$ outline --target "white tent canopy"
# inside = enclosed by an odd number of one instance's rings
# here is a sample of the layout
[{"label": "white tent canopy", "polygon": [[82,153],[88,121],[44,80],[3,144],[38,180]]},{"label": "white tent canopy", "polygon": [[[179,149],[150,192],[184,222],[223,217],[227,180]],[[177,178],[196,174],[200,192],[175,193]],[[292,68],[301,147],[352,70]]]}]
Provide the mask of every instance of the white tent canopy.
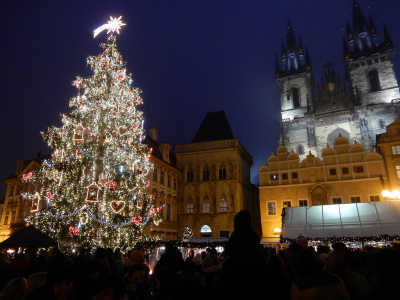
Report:
[{"label": "white tent canopy", "polygon": [[385,235],[393,236],[400,235],[400,201],[391,201],[341,204],[316,206],[290,207],[285,209],[285,215],[282,233],[282,238],[295,239],[300,235],[314,239],[319,238],[342,237],[361,237]]}]

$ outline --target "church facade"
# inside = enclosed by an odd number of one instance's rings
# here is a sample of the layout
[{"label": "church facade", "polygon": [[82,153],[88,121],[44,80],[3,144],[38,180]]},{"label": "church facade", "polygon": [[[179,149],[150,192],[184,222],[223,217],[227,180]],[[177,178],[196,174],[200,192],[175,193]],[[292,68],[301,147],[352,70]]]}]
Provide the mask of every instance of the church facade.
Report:
[{"label": "church facade", "polygon": [[276,56],[275,69],[275,76],[280,89],[281,117],[280,123],[281,131],[280,143],[296,153],[303,159],[310,153],[320,157],[323,149],[328,146],[332,146],[339,133],[352,142],[356,141],[364,147],[367,153],[376,147],[376,135],[385,132],[386,126],[399,118],[399,109],[397,103],[400,99],[398,84],[393,67],[392,59],[395,49],[386,27],[383,28],[384,41],[380,44],[376,43],[377,31],[371,15],[367,21],[358,3],[353,1],[353,25],[347,24],[347,36],[343,38],[343,58],[345,66],[345,73],[343,78],[333,69],[334,64],[328,62],[324,65],[325,73],[318,84],[314,77],[310,57],[307,49],[303,49],[301,36],[297,42],[290,20],[288,24],[286,44],[282,43],[282,52],[280,62]]}]

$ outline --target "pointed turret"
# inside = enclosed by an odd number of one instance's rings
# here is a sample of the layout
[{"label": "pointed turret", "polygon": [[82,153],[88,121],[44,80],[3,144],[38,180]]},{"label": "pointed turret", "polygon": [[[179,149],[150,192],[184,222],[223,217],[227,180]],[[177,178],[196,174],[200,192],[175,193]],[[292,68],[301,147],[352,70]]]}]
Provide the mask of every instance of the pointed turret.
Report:
[{"label": "pointed turret", "polygon": [[305,64],[306,69],[309,71],[312,69],[312,65],[309,53],[307,46],[305,52],[306,53]]},{"label": "pointed turret", "polygon": [[392,49],[394,48],[393,43],[391,39],[387,29],[385,25],[384,26],[384,44],[387,50],[388,49]]},{"label": "pointed turret", "polygon": [[345,60],[348,60],[350,57],[350,51],[346,40],[343,36],[343,56]]},{"label": "pointed turret", "polygon": [[352,47],[353,45],[354,40],[353,37],[353,31],[348,21],[347,23],[347,40],[350,46]]},{"label": "pointed turret", "polygon": [[353,27],[354,33],[361,33],[366,32],[369,26],[368,25],[365,18],[363,13],[357,1],[355,0],[353,0]]},{"label": "pointed turret", "polygon": [[279,78],[279,77],[281,70],[279,64],[278,56],[276,54],[275,65],[275,77],[278,78]]},{"label": "pointed turret", "polygon": [[282,39],[281,53],[281,57],[282,63],[285,63],[286,61],[286,49],[283,41]]},{"label": "pointed turret", "polygon": [[299,34],[299,41],[298,46],[300,57],[303,61],[304,58],[304,49],[303,49],[301,36]]},{"label": "pointed turret", "polygon": [[373,20],[371,15],[369,15],[369,28],[371,32],[374,39],[376,39],[377,35],[377,32],[376,27]]}]

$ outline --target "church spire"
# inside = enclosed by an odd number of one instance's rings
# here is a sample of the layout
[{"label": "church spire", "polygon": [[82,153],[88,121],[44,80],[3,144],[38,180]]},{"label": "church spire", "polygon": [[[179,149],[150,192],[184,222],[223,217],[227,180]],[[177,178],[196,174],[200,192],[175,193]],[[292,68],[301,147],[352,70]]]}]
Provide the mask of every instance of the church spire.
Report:
[{"label": "church spire", "polygon": [[278,56],[276,54],[275,65],[275,77],[278,78],[279,78],[279,77],[281,70],[279,64]]},{"label": "church spire", "polygon": [[343,55],[345,60],[348,60],[350,57],[350,51],[346,40],[343,36]]},{"label": "church spire", "polygon": [[384,44],[387,50],[388,49],[392,49],[394,48],[393,43],[390,37],[387,29],[385,25],[384,26]]},{"label": "church spire", "polygon": [[299,35],[299,40],[298,47],[300,55],[300,58],[303,59],[304,57],[304,48],[303,50],[301,35]]},{"label": "church spire", "polygon": [[376,38],[377,34],[376,26],[375,25],[371,15],[369,15],[369,28],[371,32],[374,39]]},{"label": "church spire", "polygon": [[363,13],[357,1],[355,0],[353,0],[353,29],[356,33],[357,32],[361,33],[366,31],[368,27],[368,25],[365,18]]},{"label": "church spire", "polygon": [[282,63],[285,63],[286,59],[286,49],[283,41],[282,39],[281,52],[281,57]]}]

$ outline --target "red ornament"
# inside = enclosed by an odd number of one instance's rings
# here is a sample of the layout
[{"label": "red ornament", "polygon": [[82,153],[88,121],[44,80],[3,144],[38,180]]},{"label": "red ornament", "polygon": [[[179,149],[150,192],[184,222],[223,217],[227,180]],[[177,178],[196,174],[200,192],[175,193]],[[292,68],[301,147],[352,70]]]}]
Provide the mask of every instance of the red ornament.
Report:
[{"label": "red ornament", "polygon": [[92,139],[96,138],[96,135],[92,135],[92,137],[91,135]]},{"label": "red ornament", "polygon": [[137,232],[137,236],[141,237],[140,236],[143,234],[141,232]]},{"label": "red ornament", "polygon": [[140,215],[139,217],[135,217],[131,219],[133,220],[131,221],[133,225],[138,225],[142,222],[142,218]]},{"label": "red ornament", "polygon": [[93,232],[89,232],[89,235],[92,236],[93,236]]},{"label": "red ornament", "polygon": [[79,227],[75,227],[71,226],[69,228],[69,232],[74,235],[75,235],[75,236],[79,234]]},{"label": "red ornament", "polygon": [[33,174],[32,170],[31,172],[29,172],[25,174],[22,175],[22,179],[25,181],[27,181],[31,179]]},{"label": "red ornament", "polygon": [[105,140],[106,138],[106,136],[103,136],[102,139]]},{"label": "red ornament", "polygon": [[46,133],[50,133],[50,130],[47,130]]},{"label": "red ornament", "polygon": [[112,135],[115,137],[116,135],[116,131],[115,133],[114,131]]},{"label": "red ornament", "polygon": [[111,113],[114,115],[116,115],[116,112]]},{"label": "red ornament", "polygon": [[58,132],[55,136],[55,137],[59,137],[59,136]]},{"label": "red ornament", "polygon": [[120,145],[120,149],[123,149],[123,147],[124,146]]}]

